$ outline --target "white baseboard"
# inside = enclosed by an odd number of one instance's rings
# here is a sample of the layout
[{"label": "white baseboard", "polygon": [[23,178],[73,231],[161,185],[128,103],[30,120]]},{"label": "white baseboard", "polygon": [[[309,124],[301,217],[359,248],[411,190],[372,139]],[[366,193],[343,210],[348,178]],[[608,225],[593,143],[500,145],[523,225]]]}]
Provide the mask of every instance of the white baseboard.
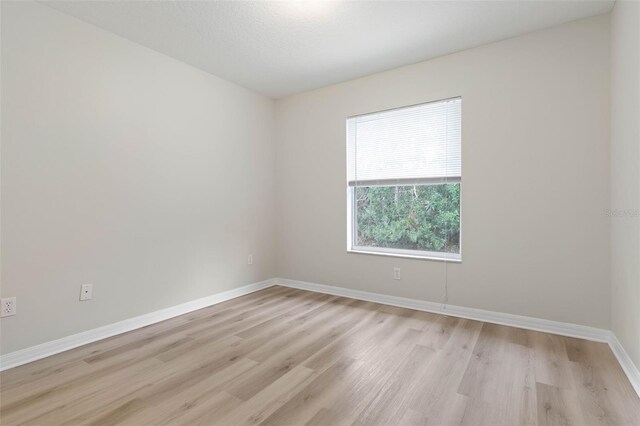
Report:
[{"label": "white baseboard", "polygon": [[116,335],[130,331],[216,304],[270,287],[274,285],[275,280],[271,279],[255,283],[167,308],[76,334],[13,352],[0,356],[0,371],[8,369],[34,361],[90,343]]},{"label": "white baseboard", "polygon": [[535,318],[478,309],[438,303],[428,301],[392,296],[319,284],[287,279],[275,278],[277,284],[289,287],[346,297],[383,304],[452,316],[532,330],[602,342],[609,342],[611,331],[607,330],[579,325]]},{"label": "white baseboard", "polygon": [[435,313],[526,329],[560,335],[607,343],[610,347],[639,397],[640,397],[640,372],[622,346],[612,331],[604,329],[516,315],[451,305],[445,305],[438,303],[421,300],[392,296],[308,282],[279,278],[274,280],[277,285],[340,296],[394,306]]},{"label": "white baseboard", "polygon": [[613,352],[639,397],[640,397],[640,371],[634,363],[613,332],[611,335],[611,340],[609,344]]}]

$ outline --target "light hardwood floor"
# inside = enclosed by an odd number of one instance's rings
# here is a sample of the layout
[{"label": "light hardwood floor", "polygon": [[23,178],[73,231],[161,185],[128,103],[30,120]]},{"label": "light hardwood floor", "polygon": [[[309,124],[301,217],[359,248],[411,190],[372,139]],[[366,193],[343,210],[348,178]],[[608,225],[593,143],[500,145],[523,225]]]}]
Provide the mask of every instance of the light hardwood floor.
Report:
[{"label": "light hardwood floor", "polygon": [[189,424],[226,425],[258,424],[271,425],[383,425],[534,425],[631,425],[640,424],[640,402],[608,346],[604,344],[281,287],[271,288],[3,372],[0,377],[0,423],[4,426],[19,424],[47,425],[60,424],[132,425]]}]

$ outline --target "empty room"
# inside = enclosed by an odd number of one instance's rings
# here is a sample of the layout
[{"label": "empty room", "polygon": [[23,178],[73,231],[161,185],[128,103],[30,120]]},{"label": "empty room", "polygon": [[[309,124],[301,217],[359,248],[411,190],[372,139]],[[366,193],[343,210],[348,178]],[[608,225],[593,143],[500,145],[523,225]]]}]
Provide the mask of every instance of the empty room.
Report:
[{"label": "empty room", "polygon": [[0,425],[277,425],[479,425],[611,425],[640,426],[640,0],[258,1],[121,0],[31,1],[0,1]]}]

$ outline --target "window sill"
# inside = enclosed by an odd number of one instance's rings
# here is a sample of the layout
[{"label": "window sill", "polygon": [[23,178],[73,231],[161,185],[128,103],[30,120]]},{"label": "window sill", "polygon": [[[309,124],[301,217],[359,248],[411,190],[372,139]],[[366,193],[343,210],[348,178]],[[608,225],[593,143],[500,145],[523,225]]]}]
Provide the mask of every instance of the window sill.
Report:
[{"label": "window sill", "polygon": [[439,261],[457,263],[463,262],[459,255],[455,255],[458,257],[448,257],[435,255],[425,254],[419,254],[397,253],[386,251],[376,251],[368,250],[365,248],[362,249],[358,248],[351,248],[346,250],[348,253],[368,255],[374,255],[392,257],[425,260]]}]

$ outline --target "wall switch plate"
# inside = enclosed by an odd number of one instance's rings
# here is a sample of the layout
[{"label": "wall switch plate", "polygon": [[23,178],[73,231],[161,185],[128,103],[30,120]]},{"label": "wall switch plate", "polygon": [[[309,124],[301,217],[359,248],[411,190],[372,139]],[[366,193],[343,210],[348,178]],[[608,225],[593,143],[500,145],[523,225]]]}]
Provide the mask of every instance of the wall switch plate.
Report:
[{"label": "wall switch plate", "polygon": [[251,254],[248,255],[247,264],[249,265],[253,265],[253,255]]},{"label": "wall switch plate", "polygon": [[17,311],[17,301],[16,297],[10,297],[8,298],[2,298],[0,302],[1,309],[0,312],[0,317],[4,317],[16,315]]},{"label": "wall switch plate", "polygon": [[401,271],[399,267],[394,267],[393,272],[393,279],[396,280],[400,280],[401,278]]},{"label": "wall switch plate", "polygon": [[80,301],[84,301],[89,300],[92,298],[92,284],[85,284],[81,286],[80,299]]}]

